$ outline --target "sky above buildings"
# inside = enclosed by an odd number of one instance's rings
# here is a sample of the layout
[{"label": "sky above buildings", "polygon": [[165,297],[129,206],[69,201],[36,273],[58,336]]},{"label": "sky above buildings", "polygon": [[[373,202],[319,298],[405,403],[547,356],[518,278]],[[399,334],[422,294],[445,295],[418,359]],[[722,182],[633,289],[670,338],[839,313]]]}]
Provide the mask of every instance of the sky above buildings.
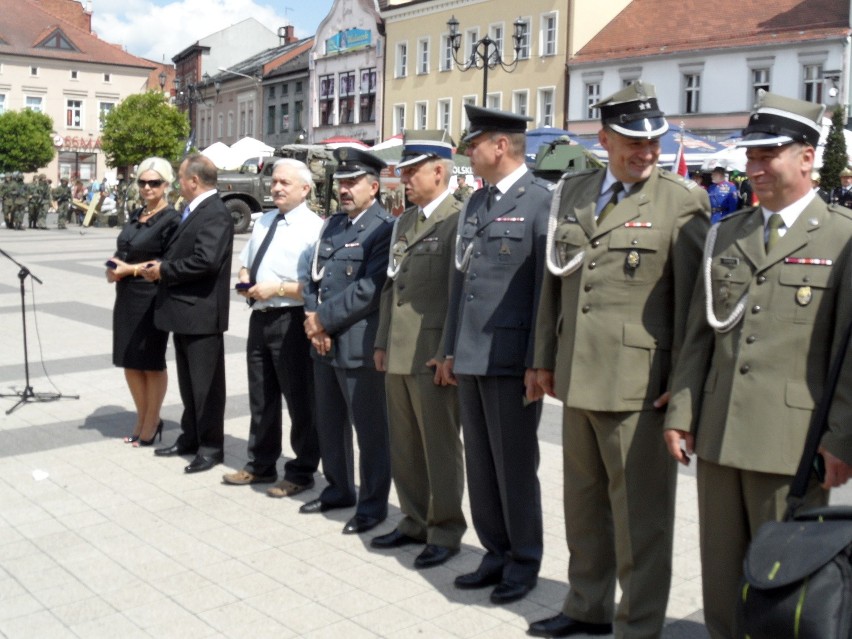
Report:
[{"label": "sky above buildings", "polygon": [[294,24],[296,37],[301,38],[314,34],[320,22],[329,13],[333,0],[83,0],[83,5],[90,3],[93,12],[92,27],[101,39],[123,46],[129,53],[159,62],[170,61],[173,56],[199,39],[252,16],[276,33],[279,26]]}]

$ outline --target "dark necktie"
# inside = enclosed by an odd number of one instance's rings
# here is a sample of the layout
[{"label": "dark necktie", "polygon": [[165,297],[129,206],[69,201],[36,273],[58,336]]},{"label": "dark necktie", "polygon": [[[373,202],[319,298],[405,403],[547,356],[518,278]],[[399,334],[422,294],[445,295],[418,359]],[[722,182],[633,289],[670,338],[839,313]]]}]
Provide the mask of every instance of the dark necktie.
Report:
[{"label": "dark necktie", "polygon": [[497,201],[497,196],[499,193],[499,191],[495,184],[488,187],[486,203],[486,212],[490,211],[493,206]]},{"label": "dark necktie", "polygon": [[781,236],[779,231],[784,225],[783,217],[776,213],[773,213],[769,218],[767,222],[767,227],[768,231],[766,245],[766,253],[768,254],[777,243]]},{"label": "dark necktie", "polygon": [[[279,223],[284,217],[284,213],[278,213],[274,219],[256,254],[253,259],[250,271],[250,281],[253,285],[257,283],[257,276],[261,262],[273,239]],[[248,304],[253,305],[256,300],[250,299]]]},{"label": "dark necktie", "polygon": [[612,195],[599,214],[597,220],[597,224],[600,225],[608,214],[615,208],[619,201],[619,195],[624,188],[622,182],[615,182],[611,187]]},{"label": "dark necktie", "polygon": [[190,207],[188,206],[187,205],[183,212],[181,218],[181,224],[185,221],[190,214]]}]

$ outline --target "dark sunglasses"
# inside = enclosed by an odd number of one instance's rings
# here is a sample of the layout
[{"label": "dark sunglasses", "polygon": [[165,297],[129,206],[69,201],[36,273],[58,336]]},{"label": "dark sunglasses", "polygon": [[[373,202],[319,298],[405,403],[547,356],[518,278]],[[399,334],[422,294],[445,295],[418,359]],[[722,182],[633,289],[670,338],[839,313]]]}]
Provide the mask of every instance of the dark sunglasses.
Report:
[{"label": "dark sunglasses", "polygon": [[161,179],[147,180],[138,179],[137,184],[140,188],[144,188],[146,186],[153,188],[158,188],[163,185],[165,181]]}]

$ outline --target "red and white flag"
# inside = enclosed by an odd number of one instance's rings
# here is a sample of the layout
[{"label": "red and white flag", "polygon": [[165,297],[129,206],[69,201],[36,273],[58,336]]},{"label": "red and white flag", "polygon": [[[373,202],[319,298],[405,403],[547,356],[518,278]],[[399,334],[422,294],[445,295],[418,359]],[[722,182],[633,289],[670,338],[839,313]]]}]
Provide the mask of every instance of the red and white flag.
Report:
[{"label": "red and white flag", "polygon": [[672,171],[687,179],[689,178],[689,174],[684,155],[683,135],[681,134],[680,142],[676,156],[672,166]]}]

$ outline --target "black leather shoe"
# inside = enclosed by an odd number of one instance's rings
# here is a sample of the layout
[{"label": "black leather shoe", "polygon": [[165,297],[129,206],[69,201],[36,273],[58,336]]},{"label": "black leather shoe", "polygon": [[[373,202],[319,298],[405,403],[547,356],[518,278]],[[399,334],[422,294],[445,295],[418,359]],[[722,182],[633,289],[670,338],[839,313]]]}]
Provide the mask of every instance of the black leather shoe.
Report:
[{"label": "black leather shoe", "polygon": [[612,624],[590,623],[576,620],[561,613],[555,616],[531,623],[527,634],[531,636],[552,638],[561,637],[566,637],[577,634],[598,635],[612,634],[613,630]]},{"label": "black leather shoe", "polygon": [[203,472],[212,469],[214,466],[223,462],[223,455],[209,456],[198,454],[195,457],[189,465],[184,468],[185,473],[194,473]]},{"label": "black leather shoe", "polygon": [[332,509],[333,507],[322,502],[321,499],[315,499],[300,506],[299,511],[302,514],[309,514],[322,513]]},{"label": "black leather shoe", "polygon": [[382,520],[372,517],[361,515],[355,515],[345,525],[342,532],[344,534],[357,534],[369,531],[379,524],[380,524]]},{"label": "black leather shoe", "polygon": [[415,559],[414,564],[415,568],[422,569],[428,568],[440,565],[444,563],[460,551],[457,549],[430,544],[428,544],[420,554]]},{"label": "black leather shoe", "polygon": [[490,601],[495,604],[499,605],[514,602],[523,598],[531,591],[534,586],[527,584],[506,580],[499,583],[492,592],[490,596]]},{"label": "black leather shoe", "polygon": [[461,589],[478,589],[499,584],[502,579],[501,572],[487,573],[478,568],[475,572],[461,575],[454,580],[455,587]]},{"label": "black leather shoe", "polygon": [[175,456],[180,455],[195,454],[196,450],[181,446],[177,442],[168,447],[164,447],[155,449],[154,454],[158,456]]},{"label": "black leather shoe", "polygon": [[373,538],[370,543],[371,547],[379,549],[387,549],[400,547],[415,544],[421,544],[424,543],[402,533],[396,528],[392,532],[382,535]]}]

